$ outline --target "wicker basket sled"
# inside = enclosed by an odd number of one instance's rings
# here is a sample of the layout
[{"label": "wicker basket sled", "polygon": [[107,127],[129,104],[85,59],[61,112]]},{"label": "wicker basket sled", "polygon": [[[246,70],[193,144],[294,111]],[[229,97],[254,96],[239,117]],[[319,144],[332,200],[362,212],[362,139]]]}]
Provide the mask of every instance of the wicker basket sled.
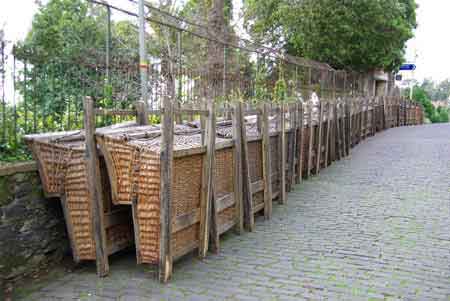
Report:
[{"label": "wicker basket sled", "polygon": [[[104,156],[112,189],[112,203],[117,204],[134,206],[134,219],[138,262],[157,264],[160,258],[159,250],[160,232],[160,169],[159,138],[158,131],[146,132],[144,127],[141,132],[137,132],[133,135],[101,134],[97,136],[97,142]],[[205,150],[201,143],[201,136],[196,129],[191,131],[179,125],[175,131],[173,173],[171,181],[172,190],[171,203],[171,247],[173,259],[177,259],[199,247],[200,215],[200,204],[202,184],[203,157]],[[218,232],[221,234],[232,228],[236,223],[234,192],[234,155],[232,143],[227,143],[219,138],[216,147],[214,174],[215,197],[217,198]]]},{"label": "wicker basket sled", "polygon": [[[95,246],[92,228],[92,210],[87,185],[85,153],[84,134],[81,130],[72,132],[66,132],[32,135],[26,136],[25,140],[38,164],[38,168],[44,192],[47,197],[60,198],[65,217],[67,230],[71,245],[73,257],[76,262],[83,260],[96,260]],[[106,239],[108,256],[132,245],[134,240],[131,215],[131,211],[128,207],[114,205],[111,200],[111,193],[108,181],[103,181],[104,207],[103,215],[105,222]],[[102,179],[107,179],[105,162],[101,156],[100,163]]]},{"label": "wicker basket sled", "polygon": [[[134,245],[138,263],[156,264],[167,269],[161,281],[167,281],[172,269],[171,262],[197,249],[205,257],[209,241],[217,248],[220,235],[234,228],[240,232],[244,226],[251,231],[254,225],[254,215],[263,211],[266,218],[270,218],[273,199],[286,202],[286,192],[303,178],[317,173],[335,160],[347,156],[352,146],[386,127],[421,122],[422,108],[406,104],[400,100],[396,103],[377,98],[364,103],[356,101],[331,103],[290,104],[270,109],[266,103],[260,108],[243,112],[241,104],[235,107],[233,121],[225,120],[215,123],[214,111],[209,109],[208,121],[215,134],[209,144],[205,139],[205,133],[198,123],[176,125],[173,129],[170,160],[164,160],[163,128],[172,127],[172,122],[162,125],[138,126],[134,123],[126,123],[94,130],[95,125],[90,126],[87,137],[84,131],[78,131],[31,135],[25,138],[37,162],[42,183],[46,196],[61,199],[74,260],[99,260],[97,221],[98,203],[102,209],[100,226],[107,244],[101,243],[107,256]],[[88,162],[89,145],[97,145],[100,183],[103,202],[96,202],[89,185]],[[169,195],[162,192],[166,182],[170,186]],[[168,254],[170,258],[170,265],[161,264]],[[204,193],[212,188],[210,195]],[[166,252],[166,243],[170,251]]]}]

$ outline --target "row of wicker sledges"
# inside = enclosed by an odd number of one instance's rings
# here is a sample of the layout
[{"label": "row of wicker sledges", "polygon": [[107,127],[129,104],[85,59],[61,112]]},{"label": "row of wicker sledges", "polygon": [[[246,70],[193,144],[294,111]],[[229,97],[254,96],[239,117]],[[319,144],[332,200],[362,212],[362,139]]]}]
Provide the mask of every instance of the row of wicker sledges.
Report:
[{"label": "row of wicker sledges", "polygon": [[[230,110],[210,111],[206,122],[192,121],[200,111],[191,113],[190,120],[174,125],[170,186],[170,197],[164,200],[161,191],[161,143],[163,127],[159,124],[139,126],[134,122],[119,123],[115,125],[96,129],[94,138],[97,146],[102,196],[101,226],[105,237],[106,257],[126,248],[135,247],[137,262],[160,265],[161,235],[163,208],[169,208],[168,218],[170,232],[168,236],[171,260],[175,261],[183,256],[212,242],[217,246],[220,235],[231,230],[254,229],[254,215],[260,214],[270,219],[273,201],[286,202],[286,192],[306,178],[339,159],[348,155],[351,148],[365,138],[389,127],[422,123],[422,108],[399,98],[353,98],[343,102],[308,101],[281,105],[263,104],[252,109],[237,103]],[[46,196],[61,199],[74,261],[96,260],[98,256],[94,232],[95,220],[88,180],[85,130],[29,135],[26,140],[38,164],[41,179]],[[205,134],[208,121],[213,122],[213,140]],[[215,146],[208,149],[208,141]],[[203,238],[208,231],[206,244]],[[210,182],[205,173],[211,174]],[[171,202],[169,207],[163,202]],[[207,161],[213,155],[214,160]]]}]

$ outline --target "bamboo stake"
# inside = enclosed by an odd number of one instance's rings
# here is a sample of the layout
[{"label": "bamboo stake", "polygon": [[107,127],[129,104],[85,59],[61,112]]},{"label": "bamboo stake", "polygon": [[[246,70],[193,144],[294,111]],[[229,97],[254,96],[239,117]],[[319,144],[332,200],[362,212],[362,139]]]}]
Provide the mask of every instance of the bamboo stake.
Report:
[{"label": "bamboo stake", "polygon": [[[200,239],[199,254],[200,258],[206,257],[208,248],[210,229],[212,227],[211,223],[213,219],[217,222],[216,213],[212,205],[215,199],[214,194],[213,180],[215,161],[215,123],[214,104],[211,100],[208,104],[208,111],[212,112],[208,116],[206,122],[205,140],[206,146],[206,152],[203,158],[202,182],[200,211]],[[218,237],[211,237],[215,242],[215,248],[218,248]],[[215,225],[215,226],[217,230],[217,225]]]}]

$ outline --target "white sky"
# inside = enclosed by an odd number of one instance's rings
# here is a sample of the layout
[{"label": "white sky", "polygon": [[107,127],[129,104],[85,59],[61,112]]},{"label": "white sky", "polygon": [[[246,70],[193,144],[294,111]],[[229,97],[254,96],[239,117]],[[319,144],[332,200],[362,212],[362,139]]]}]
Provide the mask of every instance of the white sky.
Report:
[{"label": "white sky", "polygon": [[[416,0],[420,7],[417,12],[419,25],[417,30],[415,38],[408,42],[408,48],[406,57],[408,61],[416,63],[417,69],[414,73],[415,78],[420,81],[424,78],[429,77],[435,80],[439,81],[450,77],[450,39],[445,35],[450,28],[450,18],[447,16],[450,11],[450,0]],[[37,11],[37,6],[33,0],[0,0],[0,27],[6,28],[6,38],[12,41],[16,41],[24,38],[31,26],[32,16]],[[113,3],[130,8],[129,0],[109,0]],[[234,1],[236,9],[238,1]],[[416,59],[414,59],[416,53]]]},{"label": "white sky", "polygon": [[[415,34],[415,38],[409,41],[407,50],[406,59],[410,62],[416,63],[417,67],[415,74],[415,78],[420,81],[428,77],[436,81],[441,81],[450,77],[450,40],[447,36],[447,32],[450,28],[450,19],[448,15],[450,11],[450,0],[415,0],[420,5],[417,13],[418,27]],[[414,61],[415,53],[417,58]]]}]

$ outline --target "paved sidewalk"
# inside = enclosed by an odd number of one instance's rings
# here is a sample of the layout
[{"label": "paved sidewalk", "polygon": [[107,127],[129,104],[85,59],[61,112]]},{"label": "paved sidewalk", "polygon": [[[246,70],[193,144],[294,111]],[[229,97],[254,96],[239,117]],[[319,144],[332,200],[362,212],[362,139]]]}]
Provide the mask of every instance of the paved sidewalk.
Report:
[{"label": "paved sidewalk", "polygon": [[24,300],[272,300],[450,300],[450,124],[391,129],[368,139],[352,150],[351,156],[322,171],[320,175],[295,187],[294,192],[290,193],[287,206],[274,205],[273,220],[267,222],[258,217],[255,232],[241,235],[228,234],[222,242],[220,255],[211,255],[203,262],[190,255],[174,266],[174,277],[168,285],[159,284],[148,266],[136,266],[133,254],[114,258],[111,263],[111,275],[104,279],[96,278],[94,264],[54,280],[40,290],[28,296]]}]

